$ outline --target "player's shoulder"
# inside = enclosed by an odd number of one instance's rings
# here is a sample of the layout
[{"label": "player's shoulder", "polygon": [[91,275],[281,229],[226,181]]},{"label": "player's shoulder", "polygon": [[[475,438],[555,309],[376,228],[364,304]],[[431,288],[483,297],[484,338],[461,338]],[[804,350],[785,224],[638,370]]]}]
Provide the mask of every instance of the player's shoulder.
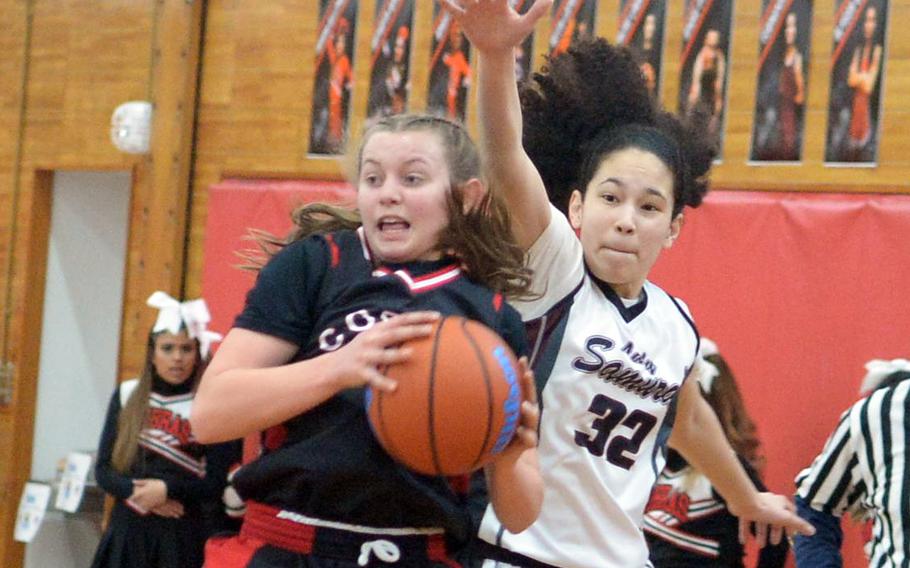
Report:
[{"label": "player's shoulder", "polygon": [[647,295],[649,304],[649,308],[653,307],[654,309],[668,312],[668,315],[677,315],[686,321],[694,327],[694,321],[690,310],[685,301],[667,291],[658,285],[650,281],[646,281],[644,285],[644,290]]},{"label": "player's shoulder", "polygon": [[348,230],[333,231],[335,232],[313,234],[293,241],[284,246],[274,254],[263,269],[264,272],[293,273],[302,270],[310,271],[319,268],[335,268],[352,260],[363,260],[366,254],[364,244],[356,231]]}]

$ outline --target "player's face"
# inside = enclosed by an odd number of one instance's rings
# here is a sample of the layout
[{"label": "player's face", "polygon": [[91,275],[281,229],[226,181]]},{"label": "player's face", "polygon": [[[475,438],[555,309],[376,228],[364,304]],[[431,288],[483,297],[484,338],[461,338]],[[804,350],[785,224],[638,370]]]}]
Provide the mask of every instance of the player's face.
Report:
[{"label": "player's face", "polygon": [[357,197],[358,206],[366,236],[372,251],[381,260],[387,262],[407,262],[415,260],[435,260],[442,256],[436,249],[440,231],[448,225],[447,195],[450,189],[449,171],[442,142],[434,132],[417,130],[405,132],[378,132],[372,135],[363,147]]},{"label": "player's face", "polygon": [[175,335],[167,332],[160,333],[155,339],[155,345],[152,362],[156,372],[162,379],[171,384],[179,385],[189,379],[193,372],[197,359],[197,342],[188,336],[184,330]]},{"label": "player's face", "polygon": [[785,37],[787,45],[794,45],[796,41],[797,29],[797,18],[795,13],[791,13],[787,15],[785,23]]},{"label": "player's face", "polygon": [[870,40],[873,38],[875,32],[876,24],[876,16],[877,16],[875,8],[871,7],[867,9],[865,14],[864,25],[864,35],[865,39]]},{"label": "player's face", "polygon": [[662,250],[671,246],[681,227],[682,215],[672,218],[674,178],[670,170],[655,154],[636,148],[628,148],[611,153],[605,158],[589,183],[584,196],[577,191],[573,193],[569,208],[569,216],[573,226],[579,231],[586,262],[595,276],[611,285],[620,296],[627,298],[637,298],[650,270]]},{"label": "player's face", "polygon": [[653,38],[656,28],[656,17],[653,13],[649,13],[645,18],[644,24],[643,33],[644,38],[649,39]]},{"label": "player's face", "polygon": [[705,45],[712,49],[717,49],[719,45],[720,41],[719,31],[711,29],[707,32],[705,38]]}]

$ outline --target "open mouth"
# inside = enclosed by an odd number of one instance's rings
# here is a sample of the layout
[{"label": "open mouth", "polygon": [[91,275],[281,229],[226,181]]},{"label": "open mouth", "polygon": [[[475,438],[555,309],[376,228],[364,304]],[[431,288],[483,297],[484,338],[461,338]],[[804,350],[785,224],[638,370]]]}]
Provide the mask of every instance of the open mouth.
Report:
[{"label": "open mouth", "polygon": [[402,219],[398,218],[383,218],[379,220],[378,225],[379,231],[383,233],[392,233],[404,231],[410,228],[410,224]]}]

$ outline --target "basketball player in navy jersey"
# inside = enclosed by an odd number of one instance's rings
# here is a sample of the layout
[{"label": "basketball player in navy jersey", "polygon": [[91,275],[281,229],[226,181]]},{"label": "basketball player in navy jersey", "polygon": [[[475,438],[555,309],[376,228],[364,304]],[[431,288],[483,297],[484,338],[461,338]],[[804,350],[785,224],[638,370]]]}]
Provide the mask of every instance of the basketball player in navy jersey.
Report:
[{"label": "basketball player in navy jersey", "polygon": [[512,206],[513,231],[526,252],[539,298],[515,303],[533,332],[532,362],[541,385],[540,455],[545,494],[540,517],[526,530],[516,535],[489,509],[480,528],[481,550],[486,557],[507,565],[624,568],[648,566],[648,552],[640,525],[652,484],[663,467],[668,441],[706,475],[743,521],[757,521],[761,539],[772,523],[772,541],[779,542],[783,529],[812,531],[811,527],[792,513],[793,505],[783,496],[758,493],[736,457],[694,380],[686,380],[697,356],[699,337],[686,306],[646,279],[651,266],[680,233],[683,207],[700,205],[714,152],[704,128],[687,128],[674,117],[654,110],[643,76],[630,52],[614,48],[601,39],[577,42],[564,54],[550,59],[545,71],[535,75],[519,96],[512,70],[513,49],[529,33],[550,2],[538,0],[523,17],[506,0],[446,1],[480,55],[479,94],[485,150],[490,158],[491,178]]},{"label": "basketball player in navy jersey", "polygon": [[390,391],[396,387],[379,369],[408,358],[407,339],[425,336],[438,314],[457,314],[479,321],[498,332],[520,356],[527,351],[520,315],[503,300],[503,293],[522,295],[527,289],[528,275],[509,229],[506,207],[484,188],[477,150],[460,124],[429,116],[397,115],[379,119],[365,133],[357,158],[357,214],[325,205],[310,205],[295,213],[298,233],[263,267],[242,311],[203,378],[193,423],[202,439],[221,440],[265,429],[263,456],[239,469],[232,481],[247,506],[240,537],[210,542],[206,554],[209,566],[373,566],[395,561],[404,566],[452,566],[452,553],[470,541],[486,504],[485,475],[491,504],[511,531],[521,531],[536,518],[543,495],[536,454],[537,408],[532,376],[524,362],[520,371],[526,396],[517,437],[482,471],[467,481],[420,475],[406,470],[382,450],[369,428],[364,399],[365,387]]}]

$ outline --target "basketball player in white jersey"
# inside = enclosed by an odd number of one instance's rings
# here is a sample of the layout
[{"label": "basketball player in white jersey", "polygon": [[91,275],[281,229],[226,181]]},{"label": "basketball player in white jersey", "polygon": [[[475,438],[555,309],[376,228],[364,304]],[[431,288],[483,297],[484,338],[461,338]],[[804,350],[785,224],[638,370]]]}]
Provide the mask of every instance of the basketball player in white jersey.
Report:
[{"label": "basketball player in white jersey", "polygon": [[490,565],[626,568],[648,566],[648,552],[641,528],[647,497],[664,463],[668,441],[694,466],[705,472],[739,518],[756,522],[762,541],[770,523],[772,541],[779,542],[783,530],[811,532],[813,528],[793,514],[793,504],[782,496],[759,493],[735,457],[716,418],[689,374],[697,355],[699,338],[686,306],[646,279],[661,251],[671,246],[681,227],[683,207],[700,205],[714,152],[705,128],[687,128],[669,114],[656,111],[633,56],[598,39],[580,41],[549,64],[518,92],[512,71],[513,51],[550,3],[538,0],[523,17],[505,0],[446,1],[480,55],[479,94],[482,127],[493,183],[512,207],[513,229],[520,245],[527,251],[540,299],[515,304],[529,325],[536,376],[542,389],[539,456],[546,489],[542,513],[531,527],[517,535],[504,530],[490,510],[482,522],[477,549]]}]

